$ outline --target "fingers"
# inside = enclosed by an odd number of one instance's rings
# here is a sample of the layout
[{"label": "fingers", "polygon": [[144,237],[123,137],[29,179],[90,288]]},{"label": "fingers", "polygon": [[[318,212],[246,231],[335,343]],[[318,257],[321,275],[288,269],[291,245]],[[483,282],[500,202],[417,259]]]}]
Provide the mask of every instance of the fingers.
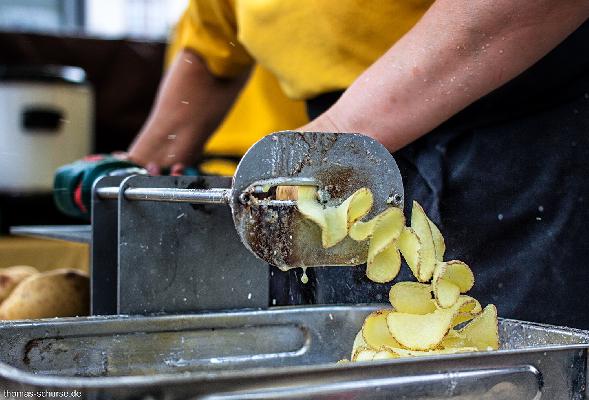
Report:
[{"label": "fingers", "polygon": [[173,176],[179,176],[183,175],[185,166],[181,163],[177,163],[173,165],[172,166],[170,170],[170,175]]},{"label": "fingers", "polygon": [[145,168],[149,174],[149,175],[156,176],[160,175],[161,174],[161,170],[160,166],[153,162],[150,162],[145,165]]}]

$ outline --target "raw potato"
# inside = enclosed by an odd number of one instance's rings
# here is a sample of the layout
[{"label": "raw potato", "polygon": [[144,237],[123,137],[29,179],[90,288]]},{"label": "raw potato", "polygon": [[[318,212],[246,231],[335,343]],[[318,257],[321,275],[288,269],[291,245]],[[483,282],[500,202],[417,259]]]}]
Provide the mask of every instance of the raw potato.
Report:
[{"label": "raw potato", "polygon": [[351,354],[351,359],[353,359],[355,353],[358,348],[363,347],[369,347],[364,340],[362,330],[360,330],[356,336],[354,340],[352,349]]},{"label": "raw potato", "polygon": [[366,275],[372,282],[383,283],[389,282],[392,280],[398,275],[401,265],[401,258],[398,250],[393,242],[389,247],[386,247],[383,251],[367,262]]},{"label": "raw potato", "polygon": [[431,356],[435,355],[446,354],[455,354],[460,353],[477,351],[477,347],[453,347],[455,348],[439,349],[425,351],[402,349],[404,348],[389,348],[385,349],[390,353],[396,354],[396,357],[391,357],[389,358],[410,357]]},{"label": "raw potato", "polygon": [[454,327],[460,324],[468,321],[472,319],[477,315],[481,313],[482,309],[481,305],[477,300],[469,296],[461,295],[459,298],[463,305],[460,307],[459,312],[452,322],[452,326]]},{"label": "raw potato", "polygon": [[447,332],[451,329],[453,320],[460,311],[460,308],[472,301],[468,299],[464,298],[456,302],[451,308],[443,309],[437,309],[432,313],[420,315],[396,312],[392,312],[387,315],[387,321],[388,327],[393,337],[405,348],[413,350],[431,350],[440,344]]},{"label": "raw potato", "polygon": [[399,347],[400,345],[392,335],[388,328],[387,321],[387,315],[393,311],[391,310],[382,310],[372,313],[367,317],[361,330],[363,339],[367,346],[373,349],[379,349],[384,346]]},{"label": "raw potato", "polygon": [[475,347],[480,350],[495,350],[499,348],[499,340],[498,329],[497,312],[496,308],[493,304],[489,304],[484,308],[482,312],[463,328],[457,332],[464,338],[464,343],[469,346]]},{"label": "raw potato", "polygon": [[360,362],[363,361],[369,361],[373,360],[373,359],[376,354],[378,352],[367,347],[361,347],[357,349],[352,358],[352,361]]},{"label": "raw potato", "polygon": [[411,226],[417,235],[421,245],[418,252],[419,261],[416,278],[422,282],[426,282],[430,280],[433,274],[436,263],[436,250],[434,244],[433,237],[430,225],[430,221],[422,207],[414,200],[411,218]]},{"label": "raw potato", "polygon": [[436,225],[428,218],[428,221],[432,235],[434,245],[435,253],[435,257],[437,261],[443,261],[443,257],[445,253],[446,248],[444,239],[440,231]]},{"label": "raw potato", "polygon": [[420,260],[420,255],[421,243],[419,238],[413,229],[409,227],[405,227],[399,238],[398,243],[398,247],[400,251],[407,263],[413,274],[416,278],[419,276]]},{"label": "raw potato", "polygon": [[447,262],[437,262],[432,279],[432,287],[438,306],[443,308],[447,308],[453,305],[458,298],[460,293],[464,293],[471,289],[474,284],[474,276],[470,268],[463,262],[456,260],[452,260]]},{"label": "raw potato", "polygon": [[399,208],[393,207],[387,209],[377,216],[378,220],[372,233],[368,253],[368,262],[369,262],[391,245],[398,239],[404,227],[405,221],[402,211]]},{"label": "raw potato", "polygon": [[415,282],[399,282],[392,286],[389,292],[389,300],[393,308],[397,311],[402,313],[417,314],[427,314],[437,310],[431,293],[431,286],[427,284]]},{"label": "raw potato", "polygon": [[405,220],[402,212],[399,208],[393,207],[387,209],[368,222],[356,222],[352,227],[350,237],[355,238],[370,237],[369,249],[368,250],[366,275],[371,280],[375,282],[382,283],[388,282],[394,279],[397,275],[401,266],[401,259],[399,251],[397,247],[397,242],[404,228]]},{"label": "raw potato", "polygon": [[39,273],[38,270],[31,266],[19,265],[0,269],[0,303],[5,300],[18,284],[25,279],[32,275]]},{"label": "raw potato", "polygon": [[315,222],[320,226],[322,233],[322,244],[324,248],[329,248],[334,246],[345,238],[351,225],[368,213],[372,206],[373,198],[372,193],[366,188],[359,189],[338,206],[324,208],[317,200],[317,188],[309,186],[300,186],[298,189],[298,195],[297,206],[300,212],[307,218]]},{"label": "raw potato", "polygon": [[60,269],[40,274],[32,275],[20,283],[0,306],[0,319],[30,319],[89,315],[89,279],[87,275],[79,271],[71,269]]},{"label": "raw potato", "polygon": [[476,299],[463,294],[474,286],[474,276],[469,266],[458,260],[444,261],[445,243],[440,231],[426,215],[420,205],[414,202],[410,228],[399,225],[400,218],[392,219],[393,212],[388,210],[388,226],[379,220],[383,213],[370,221],[353,223],[349,234],[355,240],[371,239],[367,275],[374,281],[386,281],[398,272],[396,268],[392,271],[387,261],[402,254],[414,275],[420,282],[399,282],[392,286],[389,292],[389,300],[393,308],[374,312],[367,317],[361,331],[354,340],[352,361],[386,360],[404,357],[430,356],[497,349],[499,345],[497,312],[494,305],[488,305],[484,310]]},{"label": "raw potato", "polygon": [[395,312],[391,313],[387,316],[387,321],[389,329],[394,338],[404,347],[413,350],[429,350],[434,348],[441,342],[448,331],[451,327],[451,324],[456,312],[452,309],[438,309],[431,313],[422,315]]}]

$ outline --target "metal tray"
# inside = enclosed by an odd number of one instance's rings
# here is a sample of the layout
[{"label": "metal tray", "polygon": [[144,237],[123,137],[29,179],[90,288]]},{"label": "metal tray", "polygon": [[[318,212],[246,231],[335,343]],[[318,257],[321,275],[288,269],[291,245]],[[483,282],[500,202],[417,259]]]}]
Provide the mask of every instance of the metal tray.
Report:
[{"label": "metal tray", "polygon": [[118,316],[6,322],[0,323],[0,389],[7,391],[76,391],[88,399],[386,399],[586,399],[588,332],[506,319],[500,321],[501,350],[497,351],[362,363],[335,364],[339,359],[348,358],[354,337],[367,314],[383,305],[357,306],[328,306],[280,307],[263,311],[245,311],[152,317]]}]

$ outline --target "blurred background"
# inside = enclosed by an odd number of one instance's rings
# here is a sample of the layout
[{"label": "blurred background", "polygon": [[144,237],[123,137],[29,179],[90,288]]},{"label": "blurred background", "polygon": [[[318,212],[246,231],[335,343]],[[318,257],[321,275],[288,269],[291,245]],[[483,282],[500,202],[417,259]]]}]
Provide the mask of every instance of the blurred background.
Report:
[{"label": "blurred background", "polygon": [[[127,149],[148,116],[166,66],[182,48],[182,39],[189,28],[188,0],[0,0],[0,268],[16,264],[29,264],[41,269],[57,266],[87,269],[88,250],[86,245],[67,242],[10,236],[9,227],[26,225],[87,224],[85,220],[68,218],[55,208],[52,191],[55,169],[91,154],[106,154]],[[205,154],[198,167],[203,174],[232,175],[237,161],[255,140],[270,132],[294,128],[308,122],[304,102],[287,99],[271,73],[255,65],[246,85],[233,106],[205,146]]]},{"label": "blurred background", "polygon": [[8,236],[8,228],[15,225],[75,224],[87,222],[67,218],[59,213],[53,203],[51,188],[54,168],[93,153],[107,153],[127,148],[149,113],[164,67],[166,43],[187,5],[189,0],[0,0],[0,267],[17,264],[31,264],[40,269],[53,268],[57,263],[61,267],[88,268],[87,246],[81,244]]}]

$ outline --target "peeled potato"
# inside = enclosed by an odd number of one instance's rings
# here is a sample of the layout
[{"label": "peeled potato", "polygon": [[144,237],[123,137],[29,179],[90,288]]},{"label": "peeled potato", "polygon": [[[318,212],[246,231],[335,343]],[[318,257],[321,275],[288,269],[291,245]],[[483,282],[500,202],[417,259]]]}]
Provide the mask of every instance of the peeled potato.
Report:
[{"label": "peeled potato", "polygon": [[21,265],[0,269],[0,303],[5,300],[17,285],[22,281],[32,275],[39,273],[38,270],[30,266]]},{"label": "peeled potato", "polygon": [[412,314],[427,314],[437,310],[431,293],[431,286],[427,284],[415,282],[399,282],[392,286],[389,292],[389,300],[395,311]]},{"label": "peeled potato", "polygon": [[307,218],[315,222],[320,226],[322,233],[322,244],[324,248],[328,248],[332,247],[344,239],[348,234],[349,226],[368,213],[372,206],[373,199],[372,194],[367,188],[361,188],[354,193],[340,205],[335,207],[328,207],[324,208],[316,199],[317,188],[309,186],[301,186],[298,190],[298,195],[297,206],[300,212]]},{"label": "peeled potato", "polygon": [[499,349],[498,323],[497,318],[497,311],[495,306],[489,303],[483,310],[483,311],[464,327],[457,332],[464,338],[464,343],[469,346],[475,347],[480,350]]},{"label": "peeled potato", "polygon": [[394,338],[389,331],[387,323],[387,315],[393,310],[381,310],[372,313],[366,318],[361,332],[364,341],[370,348],[379,349],[384,346],[400,347],[399,343]]},{"label": "peeled potato", "polygon": [[62,317],[84,315],[89,315],[89,279],[87,275],[79,271],[70,269],[60,269],[30,276],[20,283],[0,306],[0,319],[30,319],[54,317]]}]

